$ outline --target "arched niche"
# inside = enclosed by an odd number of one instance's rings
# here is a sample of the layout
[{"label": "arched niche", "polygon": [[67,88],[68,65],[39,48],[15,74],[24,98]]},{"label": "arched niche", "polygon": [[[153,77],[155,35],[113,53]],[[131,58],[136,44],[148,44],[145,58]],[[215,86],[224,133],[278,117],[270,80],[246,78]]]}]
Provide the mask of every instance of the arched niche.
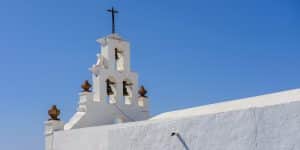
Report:
[{"label": "arched niche", "polygon": [[114,49],[115,55],[115,66],[116,70],[121,71],[123,71],[125,68],[124,56],[124,52],[121,50],[117,48]]},{"label": "arched niche", "polygon": [[123,91],[124,103],[128,105],[132,104],[133,94],[133,83],[130,81],[132,80],[126,79],[125,80],[124,79],[122,83]]},{"label": "arched niche", "polygon": [[110,77],[105,80],[106,86],[106,99],[108,102],[109,103],[113,104],[117,102],[117,93],[116,80],[112,77]]}]

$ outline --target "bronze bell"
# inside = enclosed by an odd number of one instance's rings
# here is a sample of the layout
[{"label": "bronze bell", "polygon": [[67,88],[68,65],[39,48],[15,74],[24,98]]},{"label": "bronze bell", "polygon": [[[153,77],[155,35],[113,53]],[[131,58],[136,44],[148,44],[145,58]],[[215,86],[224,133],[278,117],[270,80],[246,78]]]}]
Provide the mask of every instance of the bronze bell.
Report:
[{"label": "bronze bell", "polygon": [[110,85],[108,86],[107,87],[107,95],[113,95],[114,93]]},{"label": "bronze bell", "polygon": [[52,107],[48,110],[48,114],[50,117],[51,118],[47,120],[61,120],[57,117],[60,115],[60,110],[55,106],[57,105],[52,105]]},{"label": "bronze bell", "polygon": [[108,78],[106,81],[106,87],[107,95],[113,95],[114,93],[112,89],[111,85],[115,83],[113,82],[111,82]]},{"label": "bronze bell", "polygon": [[81,87],[83,90],[83,92],[90,92],[91,85],[88,80],[85,80],[83,84],[82,83]]},{"label": "bronze bell", "polygon": [[123,81],[123,96],[129,96],[128,89],[129,87],[127,86],[131,86],[134,84],[130,83],[126,82],[128,81]]},{"label": "bronze bell", "polygon": [[138,92],[141,98],[142,97],[146,97],[144,98],[148,97],[146,95],[148,91],[143,87],[145,86],[141,86]]},{"label": "bronze bell", "polygon": [[129,96],[129,94],[127,88],[127,82],[125,81],[123,81],[123,96]]}]

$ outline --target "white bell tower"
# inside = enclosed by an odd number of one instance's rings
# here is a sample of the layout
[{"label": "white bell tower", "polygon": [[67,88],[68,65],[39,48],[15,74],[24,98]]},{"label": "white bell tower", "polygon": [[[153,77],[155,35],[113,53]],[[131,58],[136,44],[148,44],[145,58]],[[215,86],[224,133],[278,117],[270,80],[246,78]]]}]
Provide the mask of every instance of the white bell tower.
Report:
[{"label": "white bell tower", "polygon": [[97,54],[97,62],[90,69],[92,73],[92,91],[88,89],[91,87],[87,81],[82,86],[83,90],[80,94],[79,106],[77,111],[67,124],[65,124],[65,129],[70,129],[101,125],[135,121],[144,120],[149,118],[148,99],[146,95],[147,91],[142,87],[139,89],[137,73],[131,71],[130,64],[130,47],[129,42],[125,41],[121,37],[114,33],[96,41],[101,45],[101,53]]},{"label": "white bell tower", "polygon": [[[142,85],[140,89],[139,89],[137,73],[131,71],[130,64],[130,44],[115,33],[115,14],[119,12],[113,8],[108,10],[107,11],[112,13],[112,34],[97,40],[97,41],[101,46],[101,52],[97,56],[97,62],[89,69],[92,73],[92,85],[86,80],[82,86],[83,91],[79,95],[79,105],[77,111],[69,121],[64,126],[65,130],[92,126],[135,121],[144,120],[149,118],[148,99],[146,95],[147,92]],[[91,86],[93,90],[90,90]]]},{"label": "white bell tower", "polygon": [[117,34],[112,34],[96,41],[101,44],[102,53],[97,55],[98,59],[97,63],[91,68],[93,75],[93,81],[94,85],[93,88],[95,92],[95,101],[107,100],[113,103],[120,102],[124,100],[126,104],[131,104],[137,96],[138,80],[138,75],[135,73],[130,71],[130,46],[128,42],[122,39]]}]

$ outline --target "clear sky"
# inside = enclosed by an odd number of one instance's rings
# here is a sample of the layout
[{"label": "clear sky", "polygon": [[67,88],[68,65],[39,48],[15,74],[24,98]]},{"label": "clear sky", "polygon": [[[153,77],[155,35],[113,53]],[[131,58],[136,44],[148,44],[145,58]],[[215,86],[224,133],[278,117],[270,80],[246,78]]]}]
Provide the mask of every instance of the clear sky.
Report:
[{"label": "clear sky", "polygon": [[96,62],[96,55],[99,51],[99,46],[94,40],[110,33],[111,29],[111,17],[104,11],[114,5],[119,11],[116,22],[117,26],[117,31],[122,37],[131,42],[132,48],[132,69],[140,74],[140,83],[144,84],[149,91],[151,102],[151,111],[153,115],[167,111],[212,103],[239,98],[291,89],[300,88],[300,2],[296,0],[184,0],[80,0],[0,0],[0,70],[1,117],[0,126],[0,145],[2,150],[43,150],[43,121],[48,120],[47,111],[52,104],[57,104],[62,112],[62,120],[67,121],[76,110],[81,82],[86,79],[92,79],[88,68]]}]

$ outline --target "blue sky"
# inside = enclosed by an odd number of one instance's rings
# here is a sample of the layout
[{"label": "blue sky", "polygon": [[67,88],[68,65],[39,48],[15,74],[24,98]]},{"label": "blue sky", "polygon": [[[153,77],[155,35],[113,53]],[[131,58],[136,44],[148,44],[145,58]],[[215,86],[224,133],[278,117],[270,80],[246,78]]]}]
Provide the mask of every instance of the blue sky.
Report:
[{"label": "blue sky", "polygon": [[1,104],[0,143],[1,149],[10,150],[43,150],[43,122],[48,118],[47,111],[52,104],[57,104],[62,112],[61,118],[66,122],[76,110],[80,85],[84,79],[91,79],[91,75],[88,69],[96,60],[96,55],[99,51],[99,46],[94,40],[110,33],[110,15],[104,11],[114,5],[120,12],[117,17],[117,32],[132,44],[132,69],[140,74],[140,82],[148,88],[151,101],[151,113],[155,114],[176,109],[191,107],[233,99],[292,89],[300,87],[300,3],[296,0],[253,0],[249,1],[235,0],[187,0],[183,1],[165,0],[142,1],[138,0],[91,0],[87,1],[71,0],[53,0],[49,1],[33,0],[0,0],[0,56]]}]

